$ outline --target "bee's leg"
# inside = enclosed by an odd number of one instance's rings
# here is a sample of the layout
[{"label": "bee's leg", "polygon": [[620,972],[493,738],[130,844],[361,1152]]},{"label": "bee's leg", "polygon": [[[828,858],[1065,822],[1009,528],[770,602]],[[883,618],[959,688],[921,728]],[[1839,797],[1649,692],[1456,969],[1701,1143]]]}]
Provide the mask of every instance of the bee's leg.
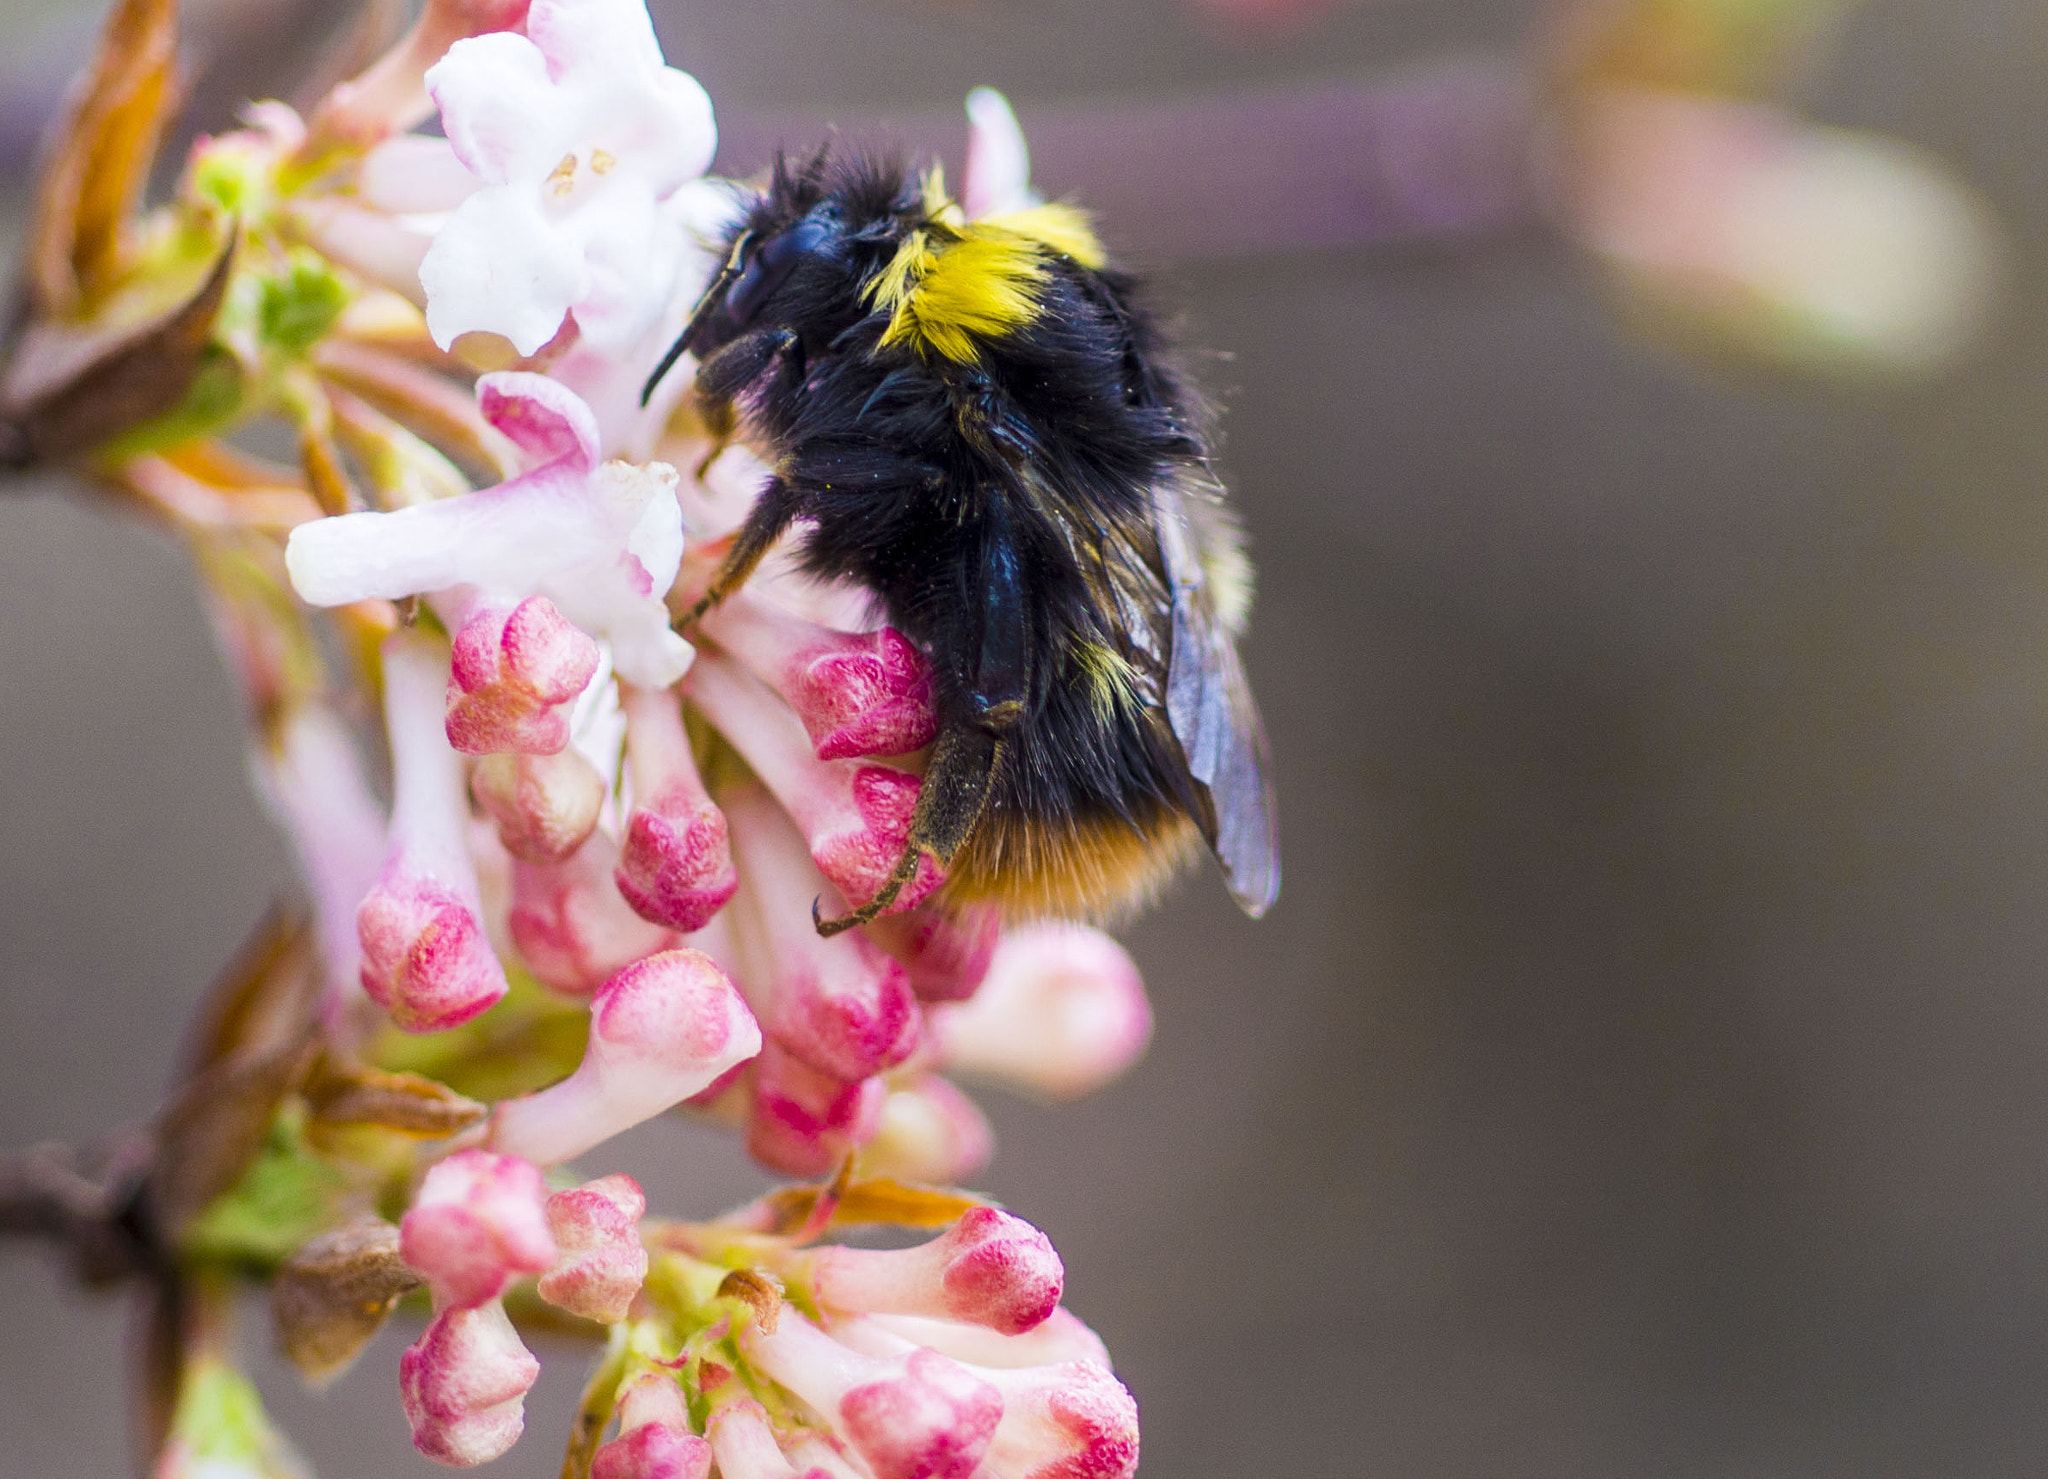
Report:
[{"label": "bee's leg", "polygon": [[921,856],[929,855],[942,867],[948,867],[976,827],[1009,748],[1005,735],[1025,717],[1030,691],[1030,619],[1019,556],[1001,499],[991,501],[983,533],[983,549],[976,564],[980,622],[970,695],[975,721],[941,728],[923,776],[904,849],[884,886],[862,906],[832,921],[816,921],[820,934],[831,935],[873,919],[890,906],[915,875]]},{"label": "bee's leg", "polygon": [[737,533],[733,545],[698,601],[673,624],[684,636],[707,611],[743,585],[799,511],[800,500],[783,479],[776,476],[765,486]]},{"label": "bee's leg", "polygon": [[864,905],[832,920],[820,919],[814,903],[814,922],[820,935],[829,937],[870,921],[886,910],[915,876],[921,859],[928,854],[941,868],[948,867],[974,831],[1003,762],[1007,746],[1001,735],[971,724],[940,731],[923,776],[903,852],[882,887]]},{"label": "bee's leg", "polygon": [[738,417],[736,404],[731,400],[701,401],[700,410],[710,441],[710,448],[695,466],[693,476],[700,484],[714,463],[732,443],[737,429]]}]

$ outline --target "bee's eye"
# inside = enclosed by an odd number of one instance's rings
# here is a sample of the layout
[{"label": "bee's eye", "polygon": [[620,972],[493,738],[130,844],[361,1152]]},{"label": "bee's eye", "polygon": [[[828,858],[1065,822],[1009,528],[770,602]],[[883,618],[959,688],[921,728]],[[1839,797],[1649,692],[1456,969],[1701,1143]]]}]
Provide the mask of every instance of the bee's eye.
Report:
[{"label": "bee's eye", "polygon": [[744,325],[751,321],[771,293],[784,282],[803,257],[817,251],[829,238],[831,229],[821,222],[807,220],[769,239],[753,257],[730,287],[725,298],[725,310],[736,325]]}]

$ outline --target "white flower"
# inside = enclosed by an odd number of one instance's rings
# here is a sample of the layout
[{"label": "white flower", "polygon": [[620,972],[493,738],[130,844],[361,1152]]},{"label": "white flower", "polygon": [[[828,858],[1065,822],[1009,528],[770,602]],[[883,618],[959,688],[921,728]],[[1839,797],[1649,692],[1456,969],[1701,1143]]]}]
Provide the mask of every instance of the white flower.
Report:
[{"label": "white flower", "polygon": [[624,349],[642,336],[669,305],[682,256],[673,232],[663,231],[661,204],[710,165],[716,138],[709,97],[692,77],[666,66],[642,0],[534,0],[524,36],[501,32],[459,40],[427,76],[453,152],[481,184],[443,225],[420,267],[430,330],[444,348],[466,331],[499,333],[529,355],[553,338],[572,309],[582,338],[601,348]]},{"label": "white flower", "polygon": [[675,578],[682,555],[681,515],[674,493],[675,471],[666,464],[600,463],[597,425],[589,408],[572,391],[543,376],[511,371],[482,377],[477,387],[480,410],[526,456],[529,470],[493,488],[389,512],[356,513],[312,521],[291,532],[286,563],[299,596],[316,606],[453,591],[455,607],[512,606],[532,595],[546,596],[577,628],[610,641],[615,669],[630,682],[657,688],[674,682],[690,666],[691,648],[670,629],[663,597]]}]

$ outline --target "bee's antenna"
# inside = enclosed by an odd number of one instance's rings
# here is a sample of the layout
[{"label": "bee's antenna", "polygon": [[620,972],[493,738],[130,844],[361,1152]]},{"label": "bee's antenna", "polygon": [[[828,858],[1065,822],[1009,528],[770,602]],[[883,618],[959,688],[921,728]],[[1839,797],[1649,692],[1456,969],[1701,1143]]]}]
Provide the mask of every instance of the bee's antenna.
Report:
[{"label": "bee's antenna", "polygon": [[755,234],[750,230],[741,233],[734,243],[725,263],[711,281],[698,301],[686,326],[671,345],[644,384],[639,400],[643,408],[647,405],[655,389],[680,358],[714,310],[721,296],[739,274],[742,255]]}]

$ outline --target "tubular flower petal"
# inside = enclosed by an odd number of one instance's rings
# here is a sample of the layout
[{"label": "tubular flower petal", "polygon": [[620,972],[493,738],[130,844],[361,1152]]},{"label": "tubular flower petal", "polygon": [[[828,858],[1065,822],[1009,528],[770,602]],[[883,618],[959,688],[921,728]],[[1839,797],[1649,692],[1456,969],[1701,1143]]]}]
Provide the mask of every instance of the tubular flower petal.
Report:
[{"label": "tubular flower petal", "polygon": [[528,471],[493,488],[386,512],[359,512],[312,521],[291,531],[286,562],[299,596],[315,606],[331,606],[376,596],[392,599],[423,593],[469,592],[494,605],[512,606],[534,595],[545,596],[569,623],[611,643],[615,668],[630,681],[658,687],[673,683],[690,664],[690,648],[671,631],[663,596],[681,564],[682,536],[674,470],[665,464],[599,463],[597,426],[589,407],[571,391],[542,375],[508,371],[483,377],[477,387],[479,410],[527,457]]},{"label": "tubular flower petal", "polygon": [[514,1278],[548,1269],[557,1252],[544,1208],[545,1184],[538,1167],[520,1158],[471,1149],[451,1155],[429,1169],[413,1205],[401,1223],[400,1256],[430,1285],[437,1309],[473,1309],[499,1297]]},{"label": "tubular flower petal", "polygon": [[795,710],[820,761],[908,754],[930,744],[937,731],[931,671],[923,655],[893,627],[862,634],[840,632],[806,620],[742,590],[713,609],[704,619],[704,630]]},{"label": "tubular flower petal", "polygon": [[1003,937],[986,980],[971,1001],[934,1010],[932,1023],[940,1060],[951,1067],[1007,1078],[1056,1098],[1073,1098],[1114,1079],[1141,1056],[1151,1033],[1151,1013],[1140,977],[1126,952],[1103,932],[1084,926],[1048,923],[1025,926]]},{"label": "tubular flower petal", "polygon": [[915,993],[924,1002],[962,1001],[974,996],[989,972],[1002,931],[1000,911],[992,906],[972,906],[948,913],[928,904],[901,914],[881,917],[864,927],[864,932],[903,967]]},{"label": "tubular flower petal", "polygon": [[572,995],[588,995],[621,969],[672,944],[672,934],[632,912],[614,884],[617,845],[600,829],[566,860],[552,865],[514,861],[508,929],[516,948],[534,975],[551,989]]},{"label": "tubular flower petal", "polygon": [[747,1111],[747,1149],[764,1166],[795,1176],[829,1175],[850,1149],[874,1135],[888,1092],[878,1076],[849,1081],[820,1072],[770,1038],[755,1062]]},{"label": "tubular flower petal", "polygon": [[1137,1471],[1139,1455],[1138,1411],[1130,1392],[1104,1367],[1085,1360],[1019,1369],[977,1369],[976,1374],[1001,1391],[1004,1411],[983,1463],[988,1479],[1127,1479]]},{"label": "tubular flower petal", "polygon": [[713,1460],[712,1445],[692,1432],[681,1392],[672,1376],[648,1372],[634,1379],[626,1388],[619,1403],[620,1435],[597,1451],[590,1466],[591,1479],[705,1479]]},{"label": "tubular flower petal", "polygon": [[856,931],[824,939],[804,924],[806,911],[825,887],[786,817],[755,787],[735,791],[728,799],[745,891],[731,918],[732,938],[744,964],[742,979],[755,993],[767,1032],[785,1048],[823,1073],[855,1082],[904,1060],[916,1046],[920,1013],[903,971]]},{"label": "tubular flower petal", "polygon": [[566,749],[558,754],[541,756],[503,753],[482,757],[471,773],[471,794],[495,824],[500,843],[514,859],[533,864],[559,863],[575,853],[590,837],[599,819],[605,797],[604,781],[589,761],[574,749]]},{"label": "tubular flower petal", "polygon": [[592,997],[590,1035],[583,1059],[571,1077],[533,1095],[501,1102],[494,1114],[489,1138],[497,1149],[548,1165],[559,1164],[703,1090],[728,1069],[761,1051],[760,1032],[738,993],[711,958],[690,949],[653,955],[620,971]]},{"label": "tubular flower petal", "polygon": [[524,36],[500,33],[459,41],[426,76],[453,151],[480,184],[438,234],[420,269],[431,332],[444,349],[461,333],[480,331],[501,335],[527,356],[552,339],[571,311],[584,338],[615,351],[633,344],[660,314],[673,293],[681,256],[646,250],[664,202],[709,166],[716,140],[709,99],[692,77],[665,65],[644,7],[635,0],[534,0]]},{"label": "tubular flower petal", "polygon": [[557,1262],[538,1282],[540,1297],[584,1318],[607,1324],[624,1319],[647,1273],[648,1257],[639,1235],[639,1221],[646,1211],[646,1200],[637,1181],[620,1173],[551,1195],[546,1202],[546,1220],[560,1254]]},{"label": "tubular flower petal", "polygon": [[739,885],[730,850],[726,818],[711,800],[698,774],[674,693],[629,687],[621,696],[627,722],[627,758],[636,806],[626,824],[615,880],[620,893],[643,919],[687,933],[702,929],[729,900]]},{"label": "tubular flower petal", "polygon": [[878,1314],[864,1317],[859,1323],[879,1327],[901,1340],[930,1348],[972,1366],[1004,1368],[1041,1366],[1077,1361],[1091,1362],[1107,1369],[1111,1365],[1107,1348],[1093,1330],[1065,1308],[1058,1308],[1043,1323],[1020,1335],[1002,1335],[983,1326],[904,1315]]},{"label": "tubular flower petal", "polygon": [[819,1479],[820,1469],[799,1469],[782,1450],[761,1404],[748,1398],[717,1406],[707,1425],[707,1434],[723,1479]]},{"label": "tubular flower petal", "polygon": [[356,746],[339,717],[323,706],[309,705],[296,710],[281,727],[276,751],[260,757],[265,795],[293,845],[313,899],[315,927],[330,981],[352,990],[361,977],[362,957],[356,926],[356,909],[382,870],[388,828],[381,808],[370,792]]},{"label": "tubular flower petal", "polygon": [[[712,653],[693,669],[686,691],[743,757],[803,832],[814,862],[849,904],[863,904],[877,892],[894,869],[906,843],[920,783],[917,777],[886,766],[818,761],[795,715],[764,686],[734,662]],[[932,894],[944,877],[927,855],[886,913],[902,913]]]},{"label": "tubular flower petal", "polygon": [[803,1253],[796,1266],[821,1305],[843,1311],[872,1311],[926,1316],[982,1325],[1006,1335],[1018,1335],[1044,1322],[1058,1305],[1065,1278],[1061,1261],[1043,1233],[1014,1216],[991,1207],[977,1207],[964,1214],[941,1236],[915,1248],[882,1251],[829,1245]]},{"label": "tubular flower petal", "polygon": [[986,1166],[993,1152],[993,1133],[984,1115],[965,1094],[941,1076],[927,1073],[905,1083],[892,1080],[875,1133],[861,1148],[859,1167],[862,1174],[939,1185],[954,1185],[966,1182]]},{"label": "tubular flower petal", "polygon": [[400,1393],[416,1449],[431,1460],[455,1467],[473,1467],[501,1456],[515,1444],[524,1427],[523,1397],[538,1377],[539,1363],[521,1342],[500,1302],[493,1300],[476,1309],[449,1309],[437,1314],[417,1342],[405,1352],[400,1361]]},{"label": "tubular flower petal", "polygon": [[969,92],[965,103],[970,129],[961,205],[970,219],[998,215],[1024,208],[1036,202],[1029,186],[1029,152],[1023,132],[1006,97],[994,88],[978,87]]},{"label": "tubular flower petal", "polygon": [[386,715],[394,769],[394,805],[389,860],[357,914],[363,988],[406,1031],[426,1033],[459,1024],[489,1008],[507,992],[507,981],[481,927],[479,885],[467,846],[460,760],[448,745],[440,715],[445,662],[437,642],[421,633],[400,631],[384,643]]},{"label": "tubular flower petal", "polygon": [[519,753],[550,756],[563,750],[569,742],[568,718],[561,707],[576,699],[598,669],[600,657],[593,639],[568,622],[550,600],[534,595],[508,611],[481,605],[472,610],[454,639],[445,723],[451,745],[467,754]]},{"label": "tubular flower petal", "polygon": [[755,1324],[749,1327],[742,1343],[755,1364],[822,1414],[866,1463],[877,1479],[968,1479],[987,1450],[1004,1408],[997,1388],[949,1359],[923,1348],[889,1359],[865,1356],[838,1342],[791,1309],[783,1309],[772,1333]]}]

